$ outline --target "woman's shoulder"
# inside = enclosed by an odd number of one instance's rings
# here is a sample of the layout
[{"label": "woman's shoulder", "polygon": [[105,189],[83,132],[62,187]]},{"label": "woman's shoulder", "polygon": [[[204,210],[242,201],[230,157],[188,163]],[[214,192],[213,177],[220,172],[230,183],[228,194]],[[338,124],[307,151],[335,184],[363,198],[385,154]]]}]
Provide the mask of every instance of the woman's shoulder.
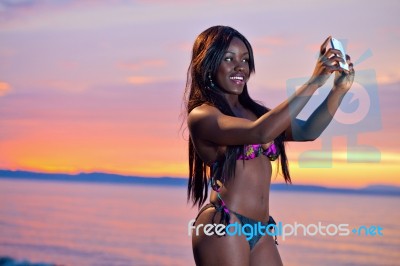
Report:
[{"label": "woman's shoulder", "polygon": [[221,113],[219,109],[218,108],[207,103],[204,103],[200,105],[192,109],[192,110],[189,114],[189,115],[193,113],[195,114],[210,113],[210,114],[215,113]]},{"label": "woman's shoulder", "polygon": [[187,123],[189,130],[192,134],[208,131],[216,125],[217,121],[221,115],[223,115],[219,109],[215,107],[208,104],[203,104],[194,108],[188,115],[187,119]]},{"label": "woman's shoulder", "polygon": [[194,122],[215,116],[222,114],[219,109],[213,106],[204,103],[204,104],[198,106],[192,109],[188,115],[188,123],[190,124]]}]

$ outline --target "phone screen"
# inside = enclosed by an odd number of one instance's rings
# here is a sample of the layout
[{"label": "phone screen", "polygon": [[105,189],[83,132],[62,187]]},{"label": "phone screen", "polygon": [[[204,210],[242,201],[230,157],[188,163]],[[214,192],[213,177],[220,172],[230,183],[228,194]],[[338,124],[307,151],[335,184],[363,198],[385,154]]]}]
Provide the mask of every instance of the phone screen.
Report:
[{"label": "phone screen", "polygon": [[343,46],[341,42],[334,38],[331,38],[331,42],[332,48],[339,50],[342,54],[342,57],[345,61],[345,63],[339,62],[340,67],[348,71],[349,71],[349,67],[346,60],[346,54]]}]

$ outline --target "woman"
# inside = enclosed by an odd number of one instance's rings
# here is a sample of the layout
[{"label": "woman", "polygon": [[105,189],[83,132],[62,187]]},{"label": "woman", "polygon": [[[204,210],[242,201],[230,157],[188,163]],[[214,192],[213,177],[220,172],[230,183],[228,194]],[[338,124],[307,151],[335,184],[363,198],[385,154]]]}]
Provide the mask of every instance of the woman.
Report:
[{"label": "woman", "polygon": [[[267,226],[275,222],[269,215],[269,192],[272,172],[271,161],[280,158],[280,165],[285,181],[291,183],[284,143],[288,141],[311,141],[317,138],[329,124],[343,97],[350,88],[354,79],[354,70],[349,56],[345,56],[351,70],[347,71],[340,68],[339,62],[344,62],[340,51],[327,47],[331,37],[327,38],[321,47],[320,54],[311,78],[289,98],[273,109],[269,109],[252,100],[248,94],[247,83],[251,74],[255,71],[252,47],[245,37],[234,29],[224,26],[214,26],[201,33],[194,43],[185,94],[187,107],[187,121],[190,134],[189,141],[189,168],[188,199],[200,208],[208,197],[208,183],[212,187],[210,202],[201,209],[193,226],[212,224],[223,224],[254,225],[258,223]],[[250,238],[242,234],[220,236],[216,232],[210,235],[200,229],[192,238],[194,256],[196,265],[283,265],[273,237],[269,234],[257,234]],[[316,90],[322,86],[333,72],[335,72],[334,86],[325,100],[305,122],[295,118],[303,108]]]}]

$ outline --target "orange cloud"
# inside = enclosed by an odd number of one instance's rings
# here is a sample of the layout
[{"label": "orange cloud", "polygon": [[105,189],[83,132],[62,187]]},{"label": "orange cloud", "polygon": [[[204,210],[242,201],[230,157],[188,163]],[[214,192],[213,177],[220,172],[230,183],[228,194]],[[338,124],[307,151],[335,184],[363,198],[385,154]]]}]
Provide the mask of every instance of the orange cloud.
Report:
[{"label": "orange cloud", "polygon": [[[312,142],[301,143],[289,142],[287,145],[287,150],[291,175],[294,184],[305,184],[320,185],[332,187],[363,187],[372,184],[383,184],[400,185],[400,179],[398,179],[398,173],[400,170],[400,152],[388,148],[381,138],[379,143],[373,141],[375,136],[380,136],[381,132],[375,132],[371,133],[367,133],[358,137],[358,143],[362,145],[370,145],[376,148],[379,152],[375,154],[370,152],[357,153],[353,152],[350,155],[354,156],[361,161],[356,163],[348,160],[348,143],[346,137],[342,136],[334,137],[331,141],[332,147],[330,151],[322,151],[322,139]],[[300,161],[305,154],[302,152],[308,152],[307,161]],[[273,181],[278,182],[283,182],[283,178],[279,176]],[[331,165],[321,163],[324,157],[326,159],[325,163],[330,161]],[[313,159],[309,154],[310,151],[315,151]]]},{"label": "orange cloud", "polygon": [[144,84],[153,83],[157,81],[156,78],[148,76],[132,76],[127,78],[128,83],[133,84]]},{"label": "orange cloud", "polygon": [[[28,98],[4,98],[0,105],[5,112],[0,118],[0,127],[8,129],[0,135],[0,168],[53,172],[65,172],[69,173],[98,171],[103,172],[148,176],[185,176],[187,167],[186,156],[187,147],[179,131],[180,121],[178,116],[180,112],[181,97],[183,84],[175,82],[135,85],[134,89],[129,85],[102,87],[80,93],[67,93],[56,90],[44,91],[37,95],[34,101]],[[137,78],[131,81],[140,82],[151,81],[150,77],[141,79]]]},{"label": "orange cloud", "polygon": [[389,84],[396,83],[400,81],[400,75],[398,73],[392,72],[394,73],[389,73],[383,74],[381,73],[376,76],[378,84],[382,85],[385,84]]},{"label": "orange cloud", "polygon": [[0,96],[3,96],[11,90],[11,87],[8,83],[0,81]]}]

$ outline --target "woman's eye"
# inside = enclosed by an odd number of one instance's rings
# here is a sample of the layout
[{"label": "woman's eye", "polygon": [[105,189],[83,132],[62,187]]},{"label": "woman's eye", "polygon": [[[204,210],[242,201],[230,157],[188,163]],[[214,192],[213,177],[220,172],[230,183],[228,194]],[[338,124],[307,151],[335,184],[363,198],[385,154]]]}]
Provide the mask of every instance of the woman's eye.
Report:
[{"label": "woman's eye", "polygon": [[[233,58],[231,57],[226,57],[224,60],[228,62],[229,62],[233,61]],[[242,62],[248,63],[249,61],[249,59],[245,58],[247,59],[242,59]]]}]

